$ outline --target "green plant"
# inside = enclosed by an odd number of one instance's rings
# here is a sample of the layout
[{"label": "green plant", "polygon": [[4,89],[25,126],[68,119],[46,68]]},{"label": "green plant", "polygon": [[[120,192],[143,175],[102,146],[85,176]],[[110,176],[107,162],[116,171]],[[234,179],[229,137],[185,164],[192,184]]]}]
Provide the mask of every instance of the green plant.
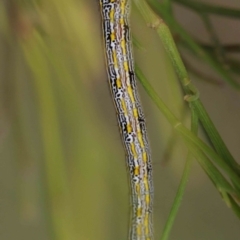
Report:
[{"label": "green plant", "polygon": [[[21,220],[32,224],[36,219],[44,223],[40,226],[47,229],[43,239],[49,236],[53,239],[126,239],[128,212],[128,192],[123,150],[118,135],[117,128],[106,80],[100,29],[100,18],[95,1],[61,0],[13,1],[0,1],[1,67],[1,100],[3,139],[1,157],[4,163],[13,162],[15,172],[5,179],[15,179],[16,185],[10,185],[9,189],[13,189],[17,186],[17,199],[20,204]],[[195,57],[208,64],[226,83],[239,90],[239,83],[233,76],[239,76],[239,61],[228,55],[234,51],[239,52],[239,45],[223,45],[217,37],[209,18],[210,13],[236,18],[240,16],[239,10],[220,7],[187,0],[176,1],[132,0],[148,25],[156,31],[171,61],[180,83],[169,80],[169,86],[180,95],[183,93],[184,99],[177,100],[179,104],[186,105],[190,108],[179,109],[179,116],[158,96],[156,88],[151,86],[150,81],[145,76],[138,60],[136,70],[139,80],[154,103],[170,124],[175,133],[172,139],[179,137],[189,150],[184,171],[172,209],[160,240],[167,240],[182,199],[194,157],[198,161],[228,207],[240,218],[239,203],[240,185],[239,166],[225,145],[202,104],[198,90],[190,80],[175,44],[183,51],[188,51]],[[204,44],[193,38],[174,18],[172,4],[178,3],[197,12],[203,20],[211,38],[211,44]],[[189,130],[183,119],[188,111],[191,115],[191,126]],[[199,128],[204,128],[208,141],[204,141],[198,135]],[[137,46],[142,49],[141,38]],[[206,75],[195,71],[198,76]],[[154,165],[155,170],[160,165]],[[12,239],[7,234],[6,239]],[[190,72],[195,70],[190,67]]]}]

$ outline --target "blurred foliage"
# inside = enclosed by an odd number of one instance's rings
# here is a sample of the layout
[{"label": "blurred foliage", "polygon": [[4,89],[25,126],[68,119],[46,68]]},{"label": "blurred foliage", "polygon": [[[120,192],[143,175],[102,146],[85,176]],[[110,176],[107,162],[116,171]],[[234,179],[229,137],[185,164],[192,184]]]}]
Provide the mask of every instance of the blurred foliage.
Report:
[{"label": "blurred foliage", "polygon": [[[117,128],[113,105],[106,81],[104,57],[101,39],[101,25],[97,2],[80,0],[6,0],[0,2],[0,73],[1,97],[0,101],[1,117],[1,156],[4,166],[2,172],[2,189],[9,189],[3,197],[4,206],[10,206],[3,210],[2,225],[8,229],[2,232],[1,239],[54,239],[58,240],[75,239],[127,239],[128,219],[128,187],[123,150]],[[230,155],[224,156],[226,152],[220,143],[220,150],[203,145],[202,141],[184,127],[188,125],[190,112],[182,100],[183,89],[177,83],[168,59],[162,49],[157,48],[160,54],[153,47],[151,56],[144,55],[144,49],[149,38],[155,37],[136,13],[134,8],[133,32],[140,44],[144,46],[139,52],[136,48],[136,55],[139,59],[138,64],[151,72],[157,69],[165,73],[161,81],[154,82],[154,88],[168,106],[164,109],[182,122],[184,126],[177,129],[179,136],[186,134],[182,141],[172,131],[168,123],[156,109],[146,98],[143,92],[143,97],[153,149],[157,149],[153,155],[156,160],[154,167],[156,175],[156,200],[160,191],[168,187],[165,179],[160,179],[158,160],[162,157],[164,148],[168,142],[164,157],[164,162],[170,164],[167,158],[178,159],[178,163],[182,166],[186,151],[181,142],[185,142],[189,149],[193,149],[196,158],[200,158],[200,163],[207,173],[225,201],[238,213],[239,181],[235,174],[236,166],[229,166]],[[173,15],[171,1],[164,1],[161,5],[156,1],[147,1],[155,12],[163,18],[174,34],[178,46],[194,53],[195,57],[207,63],[227,82],[238,89],[239,83],[232,75],[239,77],[239,61],[227,54],[239,50],[238,44],[222,45],[216,35],[207,14],[220,13],[227,16],[239,17],[239,11],[223,8],[217,9],[210,5],[177,0],[173,2],[184,5],[201,14],[212,40],[209,45],[194,39],[178,24]],[[157,105],[161,102],[148,86],[148,80],[138,71],[140,81]],[[156,234],[160,234],[163,223],[162,217],[163,207],[156,210]],[[207,158],[216,159],[222,169],[227,169],[227,174],[231,181],[222,176]],[[201,121],[210,120],[203,113]],[[205,122],[205,127],[210,126],[212,132],[212,123]],[[205,73],[197,73],[198,76],[206,78]],[[191,107],[199,110],[200,103]],[[158,72],[154,77],[147,77],[159,79]],[[159,41],[155,39],[154,46],[158,45]],[[164,180],[163,187],[158,187]],[[189,70],[196,73],[190,66]],[[225,160],[226,166],[221,165]],[[18,229],[17,233],[11,229]],[[185,180],[189,177],[187,172]],[[178,167],[180,173],[182,167]]]}]

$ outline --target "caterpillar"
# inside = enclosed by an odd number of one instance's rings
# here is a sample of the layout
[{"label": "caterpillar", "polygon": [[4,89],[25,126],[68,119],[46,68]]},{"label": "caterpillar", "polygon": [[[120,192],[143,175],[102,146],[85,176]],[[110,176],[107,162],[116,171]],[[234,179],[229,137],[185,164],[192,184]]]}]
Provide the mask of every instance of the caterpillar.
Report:
[{"label": "caterpillar", "polygon": [[145,119],[141,105],[137,88],[134,66],[131,37],[129,22],[130,6],[130,0],[99,0],[102,18],[102,28],[105,47],[106,65],[110,89],[114,103],[120,131],[126,154],[126,161],[129,172],[129,179],[131,190],[131,201],[132,205],[131,216],[131,224],[129,234],[129,240],[153,240],[153,225],[152,220],[153,216],[153,184],[152,167],[149,142],[147,135]]}]

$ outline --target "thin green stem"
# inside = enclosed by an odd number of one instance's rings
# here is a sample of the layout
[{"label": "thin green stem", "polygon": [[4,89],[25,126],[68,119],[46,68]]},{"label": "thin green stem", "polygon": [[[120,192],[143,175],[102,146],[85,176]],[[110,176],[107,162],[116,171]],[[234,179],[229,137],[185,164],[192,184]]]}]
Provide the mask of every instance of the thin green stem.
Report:
[{"label": "thin green stem", "polygon": [[[194,154],[196,158],[201,158],[201,156],[199,156],[197,151],[201,150],[202,151],[207,155],[227,173],[228,175],[237,186],[240,187],[240,178],[230,166],[211,148],[194,134],[183,125],[169,109],[166,105],[161,99],[151,85],[146,79],[140,69],[136,65],[136,74],[140,82],[150,97],[159,109],[164,115],[172,126],[180,135],[183,139],[187,146],[188,147],[191,147],[192,151]],[[189,146],[188,142],[192,144]]]},{"label": "thin green stem", "polygon": [[[188,152],[186,162],[183,173],[177,192],[169,215],[164,227],[164,229],[161,237],[160,240],[167,240],[169,237],[169,235],[173,225],[176,218],[177,213],[182,201],[183,197],[186,187],[189,177],[193,157],[191,153],[192,152]],[[198,126],[198,118],[194,111],[192,112],[191,125],[191,129],[193,133],[197,134]]]},{"label": "thin green stem", "polygon": [[198,111],[199,117],[199,118],[211,141],[218,154],[223,158],[226,163],[228,163],[237,174],[240,174],[240,169],[239,165],[235,160],[226,146],[220,135],[206,111],[201,101],[199,100],[196,101],[192,103],[192,108],[193,106],[194,110]]},{"label": "thin green stem", "polygon": [[[179,53],[173,39],[170,31],[166,24],[157,16],[151,10],[145,1],[135,0],[137,2],[137,6],[139,6],[140,10],[144,8],[144,12],[141,13],[145,19],[151,23],[157,23],[156,28],[157,31],[174,67],[175,70],[178,77],[181,82],[183,89],[186,95],[184,100],[192,101],[194,110],[198,112],[199,117],[204,127],[216,150],[224,160],[232,166],[232,169],[238,173],[239,166],[238,165],[230,153],[220,136],[208,115],[201,102],[198,98],[198,92],[194,85],[193,85],[189,79],[188,74],[179,54]],[[159,6],[156,5],[157,9],[160,10]]]},{"label": "thin green stem", "polygon": [[[183,69],[182,64],[178,65],[175,64],[175,58],[176,60],[175,52],[168,50],[176,48],[170,32],[165,25],[159,16],[161,16],[170,28],[179,35],[181,39],[187,47],[189,51],[193,53],[214,69],[223,79],[237,89],[240,89],[240,85],[233,79],[228,71],[215,59],[198,44],[192,38],[175,20],[172,16],[166,13],[164,6],[157,2],[152,0],[147,0],[149,7],[144,0],[133,0],[139,2],[138,5],[142,4],[145,8],[142,14],[144,18],[148,24],[153,24],[157,30],[158,33],[163,43],[166,50],[169,54],[173,53],[174,54],[169,56],[175,66],[180,66],[179,68]],[[180,71],[177,67],[176,72]],[[142,6],[139,10],[141,11]],[[149,5],[151,8],[150,10]]]},{"label": "thin green stem", "polygon": [[181,204],[185,190],[188,180],[190,172],[192,160],[192,155],[193,154],[189,153],[188,154],[182,177],[177,191],[170,213],[164,227],[162,235],[160,239],[161,240],[166,240],[169,238],[170,232],[174,223],[177,213]]}]

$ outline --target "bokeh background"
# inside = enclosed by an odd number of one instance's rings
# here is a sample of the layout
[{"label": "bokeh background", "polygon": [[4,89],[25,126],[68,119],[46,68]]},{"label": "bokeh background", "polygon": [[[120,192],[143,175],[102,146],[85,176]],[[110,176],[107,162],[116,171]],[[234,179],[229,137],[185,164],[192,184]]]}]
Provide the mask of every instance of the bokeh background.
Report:
[{"label": "bokeh background", "polygon": [[[0,156],[0,239],[5,240],[76,240],[122,240],[128,238],[129,208],[129,192],[124,150],[122,146],[106,75],[101,28],[101,18],[97,0],[52,0],[26,1],[6,0],[0,2]],[[225,204],[199,165],[194,161],[187,189],[170,237],[171,240],[203,240],[234,240],[240,238],[239,220]],[[155,231],[155,238],[159,240],[179,183],[186,158],[187,150],[178,137],[174,135],[170,126],[139,84],[139,89],[147,123],[153,158],[155,193],[154,213]],[[133,49],[136,61],[158,93],[172,111],[188,125],[188,115],[174,71],[154,30],[148,28],[133,5],[131,19],[132,33],[142,47]],[[201,98],[213,121],[234,157],[239,160],[240,127],[239,92],[214,75],[218,83],[210,83],[199,78],[192,79],[200,91]],[[199,18],[195,14],[177,5],[175,10],[177,19],[196,37],[205,42],[209,41],[208,36]],[[213,17],[214,25],[223,43],[240,43],[240,26],[238,21],[217,17]],[[240,9],[240,4],[238,0],[225,1],[215,0],[210,2]],[[212,73],[208,68],[197,62],[191,61],[202,71]]]}]

